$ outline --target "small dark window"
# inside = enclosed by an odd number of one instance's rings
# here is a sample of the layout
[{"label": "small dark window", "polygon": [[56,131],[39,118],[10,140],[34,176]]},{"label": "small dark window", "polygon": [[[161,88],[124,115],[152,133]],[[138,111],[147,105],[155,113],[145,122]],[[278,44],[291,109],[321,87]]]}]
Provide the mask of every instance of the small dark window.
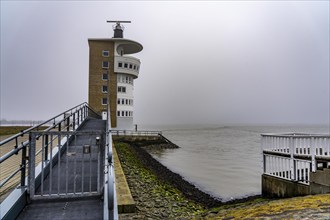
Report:
[{"label": "small dark window", "polygon": [[126,93],[126,87],[120,86],[118,88],[118,92],[122,93]]},{"label": "small dark window", "polygon": [[133,65],[131,64],[129,64],[129,68],[132,69],[133,67]]},{"label": "small dark window", "polygon": [[117,99],[117,104],[120,104],[120,99]]},{"label": "small dark window", "polygon": [[122,111],[122,116],[124,116],[124,113],[126,112]]},{"label": "small dark window", "polygon": [[109,57],[109,51],[103,50],[102,52],[102,56],[105,57]]},{"label": "small dark window", "polygon": [[104,68],[108,69],[109,67],[109,62],[107,61],[103,61],[102,64],[102,68]]},{"label": "small dark window", "polygon": [[128,64],[126,63],[124,63],[124,68],[128,68]]},{"label": "small dark window", "polygon": [[126,105],[128,105],[128,99],[126,99]]},{"label": "small dark window", "polygon": [[107,73],[103,73],[102,76],[103,81],[104,80],[108,80],[108,74]]},{"label": "small dark window", "polygon": [[122,62],[119,62],[118,64],[118,68],[119,66],[121,69],[122,65]]},{"label": "small dark window", "polygon": [[121,104],[125,105],[124,104],[124,99],[122,99]]},{"label": "small dark window", "polygon": [[120,111],[117,111],[117,116],[120,116]]},{"label": "small dark window", "polygon": [[102,86],[102,91],[103,93],[107,93],[108,91],[108,86]]},{"label": "small dark window", "polygon": [[136,70],[136,65],[135,66],[134,64],[133,69]]},{"label": "small dark window", "polygon": [[107,102],[107,98],[102,98],[102,105],[107,105],[108,103]]}]

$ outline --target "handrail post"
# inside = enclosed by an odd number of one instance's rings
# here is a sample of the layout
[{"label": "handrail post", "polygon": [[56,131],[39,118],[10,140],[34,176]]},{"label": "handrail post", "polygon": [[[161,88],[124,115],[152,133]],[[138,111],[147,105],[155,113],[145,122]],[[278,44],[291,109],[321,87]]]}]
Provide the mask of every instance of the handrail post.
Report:
[{"label": "handrail post", "polygon": [[78,114],[77,117],[77,123],[79,127],[80,124],[80,113],[78,109],[77,114]]},{"label": "handrail post", "polygon": [[29,167],[28,171],[29,175],[29,195],[30,199],[32,199],[34,197],[35,191],[35,163],[36,145],[36,137],[34,133],[30,133],[29,139],[30,143],[29,150]]},{"label": "handrail post", "polygon": [[73,126],[72,124],[73,127],[73,130],[75,130],[75,114],[77,113],[73,113],[73,117],[72,122]]},{"label": "handrail post", "polygon": [[22,148],[22,153],[21,168],[21,185],[22,187],[25,186],[25,181],[26,165],[26,146]]},{"label": "handrail post", "polygon": [[295,178],[295,173],[294,158],[294,141],[293,137],[290,137],[289,141],[290,153],[290,165],[291,179],[294,180]]},{"label": "handrail post", "polygon": [[316,163],[315,158],[316,154],[315,139],[314,137],[311,137],[311,168],[312,172],[316,172]]},{"label": "handrail post", "polygon": [[67,131],[70,131],[70,117],[71,116],[67,117],[66,121],[67,125]]},{"label": "handrail post", "polygon": [[47,162],[48,158],[48,149],[49,143],[48,134],[46,134],[45,137],[45,142],[44,140],[45,144],[44,142],[45,148],[45,159]]}]

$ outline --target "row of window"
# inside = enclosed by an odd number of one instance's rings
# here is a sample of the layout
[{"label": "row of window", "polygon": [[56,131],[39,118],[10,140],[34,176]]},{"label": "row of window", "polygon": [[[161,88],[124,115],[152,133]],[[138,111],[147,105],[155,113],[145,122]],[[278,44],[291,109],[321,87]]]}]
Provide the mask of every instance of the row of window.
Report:
[{"label": "row of window", "polygon": [[133,117],[133,111],[117,111],[117,116],[120,117]]},{"label": "row of window", "polygon": [[117,77],[117,81],[121,83],[125,83],[134,85],[133,84],[133,78],[132,76],[124,75],[119,74]]},{"label": "row of window", "polygon": [[130,69],[134,70],[139,71],[139,66],[135,64],[129,63],[118,62],[118,68],[123,68]]},{"label": "row of window", "polygon": [[[126,93],[126,87],[122,86],[118,86],[118,92],[121,93]],[[106,85],[102,85],[102,93],[108,93],[108,86]]]},{"label": "row of window", "polygon": [[[118,75],[117,78],[118,82],[123,83],[125,83],[133,85],[133,78],[132,76]],[[108,79],[108,75],[107,73],[103,73],[102,76],[102,80],[103,80],[107,81]]]},{"label": "row of window", "polygon": [[133,105],[133,100],[131,99],[118,98],[117,100],[117,104],[126,105]]}]

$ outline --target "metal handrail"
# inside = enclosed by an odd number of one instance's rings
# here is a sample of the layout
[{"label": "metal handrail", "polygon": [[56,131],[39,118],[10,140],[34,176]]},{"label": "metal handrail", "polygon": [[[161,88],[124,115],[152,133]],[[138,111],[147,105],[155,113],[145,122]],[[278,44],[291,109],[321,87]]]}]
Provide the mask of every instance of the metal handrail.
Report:
[{"label": "metal handrail", "polygon": [[[96,113],[92,108],[87,105],[89,104],[85,102],[78,105],[53,117],[52,118],[41,123],[37,125],[22,131],[0,142],[0,147],[5,144],[11,141],[16,140],[15,145],[13,149],[4,155],[0,157],[0,164],[5,161],[12,156],[18,154],[23,149],[22,158],[22,163],[19,169],[18,169],[13,172],[5,179],[0,183],[0,189],[4,185],[20,171],[21,171],[21,185],[24,186],[25,184],[25,179],[26,159],[27,161],[26,154],[26,147],[29,146],[30,142],[31,141],[27,140],[18,144],[17,138],[32,131],[37,129],[42,126],[50,122],[54,121],[52,125],[48,128],[43,131],[49,131],[54,128],[58,126],[60,132],[61,128],[61,124],[66,121],[69,123],[64,127],[69,131],[69,127],[72,125],[75,130],[75,125],[81,124],[89,114],[89,110],[95,114],[99,117],[102,117]],[[55,123],[56,119],[63,115],[65,116],[61,120]],[[45,144],[46,151],[48,148],[49,142]],[[70,125],[70,117],[74,117],[73,118]],[[75,114],[79,115],[75,119]]]},{"label": "metal handrail", "polygon": [[116,196],[115,181],[114,164],[112,148],[112,138],[111,121],[110,108],[108,105],[107,120],[106,134],[107,136],[106,145],[105,164],[107,172],[105,172],[104,181],[105,179],[104,192],[104,218],[105,220],[110,219],[110,220],[114,219],[118,219],[118,214]]},{"label": "metal handrail", "polygon": [[141,130],[137,131],[133,130],[113,130],[111,131],[113,135],[140,135],[144,136],[153,135],[162,135],[162,132],[160,131],[149,131],[145,130],[147,131]]},{"label": "metal handrail", "polygon": [[313,134],[297,133],[285,133],[281,134],[275,133],[265,133],[260,135],[263,137],[282,137],[289,138],[287,137],[298,138],[309,138],[313,137],[322,138],[329,138],[330,136],[330,134]]},{"label": "metal handrail", "polygon": [[39,124],[25,130],[21,131],[21,132],[6,139],[2,141],[0,141],[0,146],[1,146],[6,143],[7,143],[12,140],[29,132],[48,123],[61,116],[67,112],[72,110],[78,107],[87,105],[89,104],[85,102],[83,103],[78,105],[68,110],[61,113],[56,116],[55,116],[50,119]]}]

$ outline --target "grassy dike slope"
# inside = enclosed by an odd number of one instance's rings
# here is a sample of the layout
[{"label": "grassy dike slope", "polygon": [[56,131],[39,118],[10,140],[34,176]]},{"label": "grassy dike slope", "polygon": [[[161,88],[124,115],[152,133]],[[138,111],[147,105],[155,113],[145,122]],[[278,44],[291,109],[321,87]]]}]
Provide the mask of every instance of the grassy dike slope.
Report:
[{"label": "grassy dike slope", "polygon": [[136,213],[132,214],[121,215],[120,219],[330,219],[330,194],[299,197],[286,199],[274,200],[259,198],[252,199],[244,202],[229,204],[225,204],[215,208],[208,209],[204,206],[186,198],[180,191],[171,185],[162,181],[138,159],[133,147],[126,143],[115,143],[116,149],[134,199],[137,205]]},{"label": "grassy dike slope", "polygon": [[242,203],[230,205],[225,205],[221,207],[214,208],[192,219],[198,220],[201,219],[326,219],[330,219],[330,194],[324,194],[322,195],[312,195],[301,197],[274,200],[264,199],[257,199],[250,201]]}]

